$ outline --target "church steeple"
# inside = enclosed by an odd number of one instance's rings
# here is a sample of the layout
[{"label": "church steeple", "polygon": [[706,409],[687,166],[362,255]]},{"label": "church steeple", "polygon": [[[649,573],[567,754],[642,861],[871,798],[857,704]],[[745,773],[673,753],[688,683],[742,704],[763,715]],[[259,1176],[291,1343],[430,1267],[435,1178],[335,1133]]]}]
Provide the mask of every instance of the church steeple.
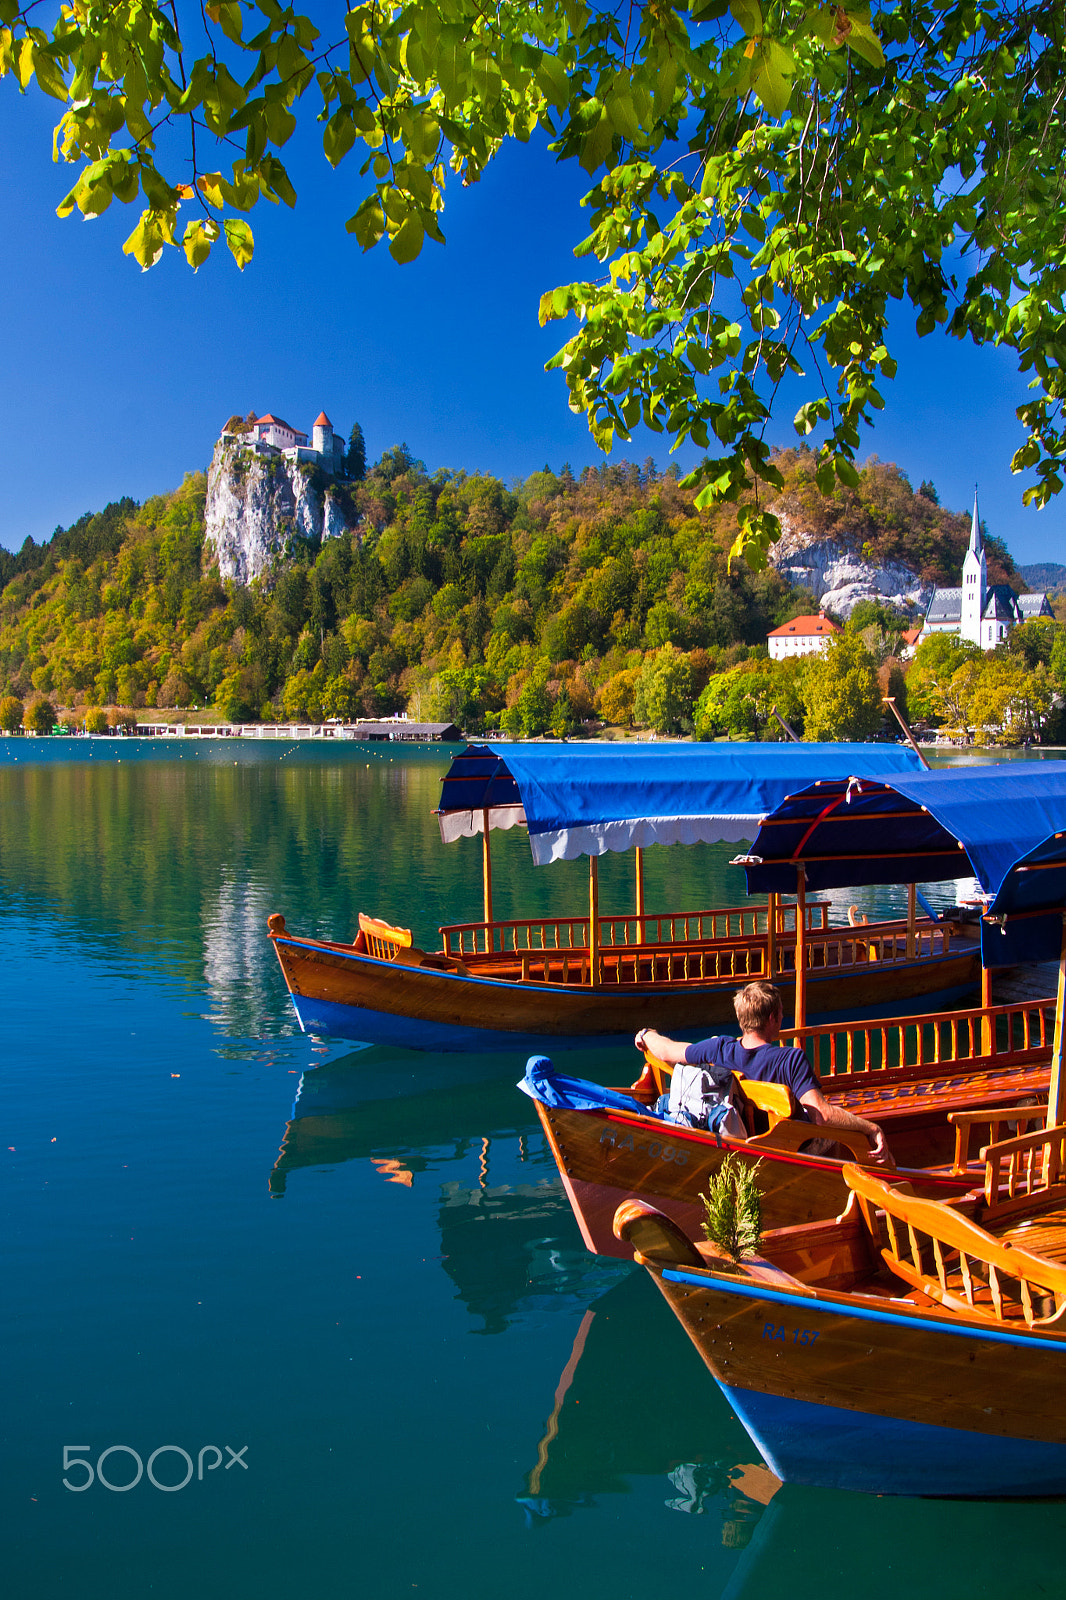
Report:
[{"label": "church steeple", "polygon": [[986,559],[983,544],[976,486],[969,546],[963,564],[960,621],[960,636],[977,644],[982,644],[981,629],[988,591]]},{"label": "church steeple", "polygon": [[979,557],[983,556],[983,543],[978,506],[978,497],[976,484],[969,547],[969,551]]}]

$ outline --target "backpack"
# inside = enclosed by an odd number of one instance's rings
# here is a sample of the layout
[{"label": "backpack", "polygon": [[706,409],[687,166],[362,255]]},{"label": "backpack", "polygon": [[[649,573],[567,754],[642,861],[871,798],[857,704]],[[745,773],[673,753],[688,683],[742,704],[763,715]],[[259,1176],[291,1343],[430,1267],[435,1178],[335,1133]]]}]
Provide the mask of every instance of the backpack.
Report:
[{"label": "backpack", "polygon": [[734,1103],[732,1070],[713,1062],[705,1065],[678,1064],[674,1067],[667,1106],[664,1111],[665,1118],[682,1126],[704,1129],[733,1138],[746,1138],[746,1129]]}]

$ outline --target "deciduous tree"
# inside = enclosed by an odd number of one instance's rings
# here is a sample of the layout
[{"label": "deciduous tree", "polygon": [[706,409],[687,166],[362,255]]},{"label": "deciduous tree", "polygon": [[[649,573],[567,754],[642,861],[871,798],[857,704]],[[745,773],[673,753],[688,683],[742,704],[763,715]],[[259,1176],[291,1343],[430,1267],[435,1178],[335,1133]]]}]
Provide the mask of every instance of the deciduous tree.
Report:
[{"label": "deciduous tree", "polygon": [[858,635],[844,633],[833,638],[824,652],[809,659],[804,675],[804,696],[807,710],[805,734],[810,740],[864,740],[879,730],[882,718],[881,697],[875,661]]}]

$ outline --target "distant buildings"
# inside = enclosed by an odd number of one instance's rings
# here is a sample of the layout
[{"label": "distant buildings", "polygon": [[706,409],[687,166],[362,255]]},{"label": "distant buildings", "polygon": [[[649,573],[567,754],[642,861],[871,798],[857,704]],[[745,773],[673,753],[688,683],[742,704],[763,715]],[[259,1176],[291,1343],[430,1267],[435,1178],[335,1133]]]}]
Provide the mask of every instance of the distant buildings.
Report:
[{"label": "distant buildings", "polygon": [[265,457],[280,456],[288,460],[317,464],[329,473],[339,473],[344,460],[345,448],[343,437],[335,433],[329,418],[323,410],[317,417],[312,428],[312,443],[308,447],[308,436],[278,417],[268,413],[256,418],[242,432],[231,432],[224,429],[221,435],[221,442]]},{"label": "distant buildings", "polygon": [[767,634],[770,659],[780,659],[819,652],[826,648],[830,638],[842,631],[823,612],[816,615],[798,617]]},{"label": "distant buildings", "polygon": [[936,588],[931,598],[921,633],[922,640],[937,632],[952,632],[990,651],[1000,644],[1013,627],[1032,618],[1054,614],[1045,592],[1019,595],[1006,584],[989,585],[976,492],[970,539],[963,566],[961,587]]}]

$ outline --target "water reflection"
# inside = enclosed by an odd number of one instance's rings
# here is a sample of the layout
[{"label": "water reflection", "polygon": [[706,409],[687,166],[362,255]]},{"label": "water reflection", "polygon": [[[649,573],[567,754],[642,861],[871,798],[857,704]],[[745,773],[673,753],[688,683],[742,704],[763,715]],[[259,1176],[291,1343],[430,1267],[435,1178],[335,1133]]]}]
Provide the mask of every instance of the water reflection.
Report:
[{"label": "water reflection", "polygon": [[777,1479],[753,1454],[753,1447],[710,1381],[699,1358],[643,1273],[631,1271],[584,1312],[576,1329],[571,1354],[561,1372],[550,1411],[519,1501],[530,1523],[544,1522],[594,1504],[598,1495],[627,1493],[636,1477],[662,1479],[665,1507],[718,1524],[720,1542],[732,1548],[746,1545],[761,1514],[780,1486]]},{"label": "water reflection", "polygon": [[[785,1485],[752,1529],[752,1536],[719,1600],[763,1600],[782,1591],[786,1574],[789,1600],[818,1600],[859,1587],[865,1600],[895,1600],[906,1592],[936,1595],[941,1600],[1003,1600],[1020,1595],[1061,1595],[1063,1587],[1060,1557],[1062,1502],[1001,1503],[900,1499],[818,1491]],[[991,1528],[1002,1530],[1009,1515],[1010,1537],[990,1537]]]}]

